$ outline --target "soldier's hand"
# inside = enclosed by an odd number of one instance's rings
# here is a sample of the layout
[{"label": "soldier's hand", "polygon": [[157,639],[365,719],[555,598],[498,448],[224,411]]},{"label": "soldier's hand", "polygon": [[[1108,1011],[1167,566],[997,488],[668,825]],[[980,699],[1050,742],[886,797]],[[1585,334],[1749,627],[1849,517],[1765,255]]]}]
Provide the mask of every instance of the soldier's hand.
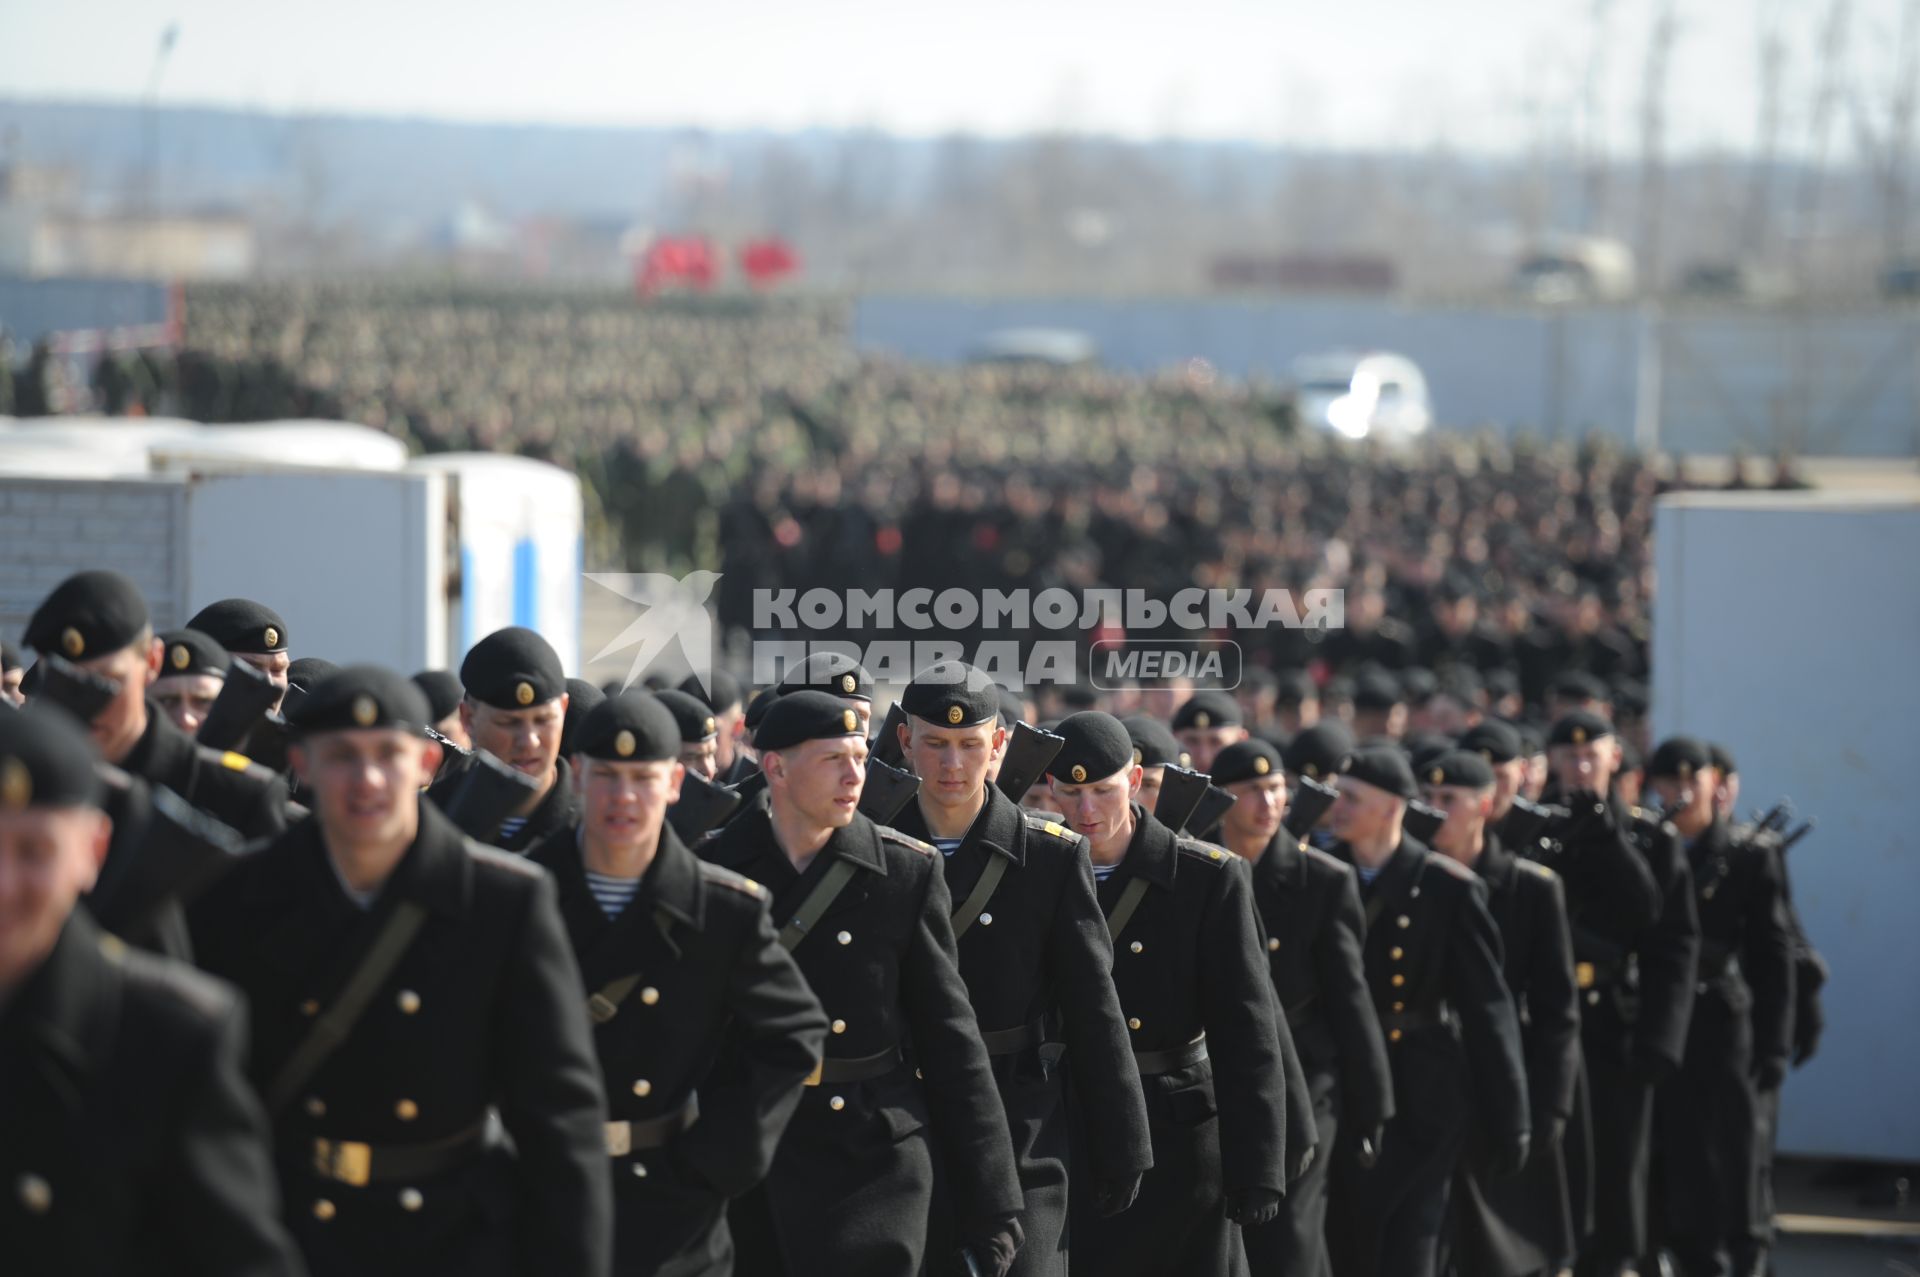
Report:
[{"label": "soldier's hand", "polygon": [[1024,1239],[1024,1232],[1017,1218],[1010,1217],[997,1222],[994,1231],[970,1241],[962,1250],[969,1260],[970,1271],[976,1271],[986,1277],[1005,1277],[1011,1269],[1018,1251]]},{"label": "soldier's hand", "polygon": [[1756,1063],[1753,1074],[1754,1084],[1759,1091],[1768,1091],[1777,1090],[1783,1085],[1787,1071],[1787,1062],[1784,1058],[1770,1057]]},{"label": "soldier's hand", "polygon": [[1523,1132],[1509,1138],[1494,1150],[1489,1160],[1489,1168],[1495,1176],[1509,1176],[1521,1170],[1527,1163],[1530,1146],[1530,1136]]},{"label": "soldier's hand", "polygon": [[1096,1188],[1096,1209],[1101,1218],[1114,1216],[1128,1209],[1136,1199],[1142,1183],[1143,1175],[1135,1175],[1102,1181]]},{"label": "soldier's hand", "polygon": [[1278,1214],[1282,1199],[1280,1193],[1263,1187],[1229,1193],[1226,1200],[1226,1212],[1228,1217],[1243,1228],[1257,1227],[1271,1221]]},{"label": "soldier's hand", "polygon": [[1361,1136],[1356,1145],[1355,1152],[1355,1160],[1362,1169],[1371,1169],[1377,1164],[1384,1142],[1384,1124],[1380,1124]]}]

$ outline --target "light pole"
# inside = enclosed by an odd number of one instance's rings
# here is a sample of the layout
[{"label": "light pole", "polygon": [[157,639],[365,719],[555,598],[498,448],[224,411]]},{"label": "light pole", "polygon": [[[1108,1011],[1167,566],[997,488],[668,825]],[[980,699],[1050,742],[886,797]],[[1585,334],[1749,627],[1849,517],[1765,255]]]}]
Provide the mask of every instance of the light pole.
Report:
[{"label": "light pole", "polygon": [[144,131],[143,146],[144,156],[142,189],[141,228],[146,250],[141,254],[148,276],[155,274],[157,246],[157,212],[156,205],[157,169],[157,96],[164,69],[178,38],[179,22],[170,22],[161,32],[143,102]]}]

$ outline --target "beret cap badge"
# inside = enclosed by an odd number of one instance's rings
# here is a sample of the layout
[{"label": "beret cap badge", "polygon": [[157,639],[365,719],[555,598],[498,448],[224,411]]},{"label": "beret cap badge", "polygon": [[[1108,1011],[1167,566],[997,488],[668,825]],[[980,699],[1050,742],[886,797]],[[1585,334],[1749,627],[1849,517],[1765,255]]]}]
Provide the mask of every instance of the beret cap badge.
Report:
[{"label": "beret cap badge", "polygon": [[[848,732],[853,732],[857,730],[858,724],[857,716],[853,710],[849,709],[843,712],[843,722],[845,727]],[[851,681],[850,676],[847,681]]]},{"label": "beret cap badge", "polygon": [[956,704],[949,707],[946,714],[947,721],[952,725],[959,725],[965,716],[962,707]]},{"label": "beret cap badge", "polygon": [[77,628],[69,626],[64,629],[61,635],[60,641],[63,650],[68,657],[77,659],[84,653],[86,646],[84,638]]},{"label": "beret cap badge", "polygon": [[0,761],[0,809],[11,810],[20,810],[28,807],[32,794],[32,779],[27,767],[16,758],[10,757]]},{"label": "beret cap badge", "polygon": [[276,627],[269,625],[264,628],[263,639],[265,647],[271,650],[279,646],[280,636]]},{"label": "beret cap badge", "polygon": [[715,733],[716,729],[716,721],[713,717],[709,716],[703,719],[703,732],[710,735]]},{"label": "beret cap badge", "polygon": [[1574,744],[1582,744],[1586,743],[1588,734],[1586,728],[1579,726],[1575,726],[1571,731],[1571,739]]},{"label": "beret cap badge", "polygon": [[1087,772],[1085,766],[1076,763],[1071,769],[1070,775],[1073,782],[1078,783],[1082,783],[1086,781],[1087,777]]},{"label": "beret cap badge", "polygon": [[170,660],[173,667],[178,670],[184,670],[188,668],[192,659],[191,652],[185,644],[177,644],[171,649]]},{"label": "beret cap badge", "polygon": [[1265,775],[1269,773],[1271,766],[1270,762],[1265,756],[1256,756],[1253,762],[1253,770],[1256,775]]},{"label": "beret cap badge", "polygon": [[1429,782],[1438,786],[1444,782],[1445,772],[1443,768],[1439,767],[1433,767],[1429,773]]},{"label": "beret cap badge", "polygon": [[520,681],[515,688],[515,698],[518,703],[523,706],[531,705],[535,699],[536,693],[531,683],[526,681]]},{"label": "beret cap badge", "polygon": [[857,681],[854,675],[849,673],[841,675],[840,684],[843,692],[849,694],[855,692],[857,685]]},{"label": "beret cap badge", "polygon": [[634,733],[630,730],[622,729],[616,736],[614,744],[615,752],[621,757],[630,757],[635,751],[637,744]]},{"label": "beret cap badge", "polygon": [[1208,728],[1211,724],[1211,715],[1205,711],[1201,711],[1194,714],[1193,721],[1195,727],[1203,729]]},{"label": "beret cap badge", "polygon": [[361,726],[372,726],[380,715],[377,704],[372,696],[362,694],[355,698],[351,707],[351,714],[354,721]]}]

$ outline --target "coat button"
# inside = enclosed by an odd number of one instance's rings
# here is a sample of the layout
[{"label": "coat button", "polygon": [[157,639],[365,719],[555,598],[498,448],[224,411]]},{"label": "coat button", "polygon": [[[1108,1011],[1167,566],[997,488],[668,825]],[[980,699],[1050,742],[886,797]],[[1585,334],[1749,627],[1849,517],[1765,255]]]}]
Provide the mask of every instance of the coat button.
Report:
[{"label": "coat button", "polygon": [[1398,946],[1396,946],[1390,949],[1390,958],[1396,961],[1401,960],[1404,955],[1404,949]]},{"label": "coat button", "polygon": [[1277,952],[1281,946],[1281,941],[1276,937],[1270,937],[1267,941],[1267,948],[1269,952]]},{"label": "coat button", "polygon": [[643,1004],[649,1006],[657,1004],[661,996],[658,989],[650,986],[642,989],[640,993],[640,999]]},{"label": "coat button", "polygon": [[17,1182],[17,1196],[23,1208],[32,1214],[39,1215],[47,1213],[51,1206],[53,1196],[51,1187],[46,1179],[36,1174],[29,1173],[20,1176]]},{"label": "coat button", "polygon": [[336,1213],[336,1208],[333,1202],[327,1199],[318,1199],[313,1203],[312,1212],[315,1218],[323,1222],[333,1219]]},{"label": "coat button", "polygon": [[418,1212],[424,1206],[424,1198],[421,1192],[414,1188],[404,1188],[399,1195],[399,1203],[403,1210],[410,1212]]},{"label": "coat button", "polygon": [[1128,1027],[1132,1030],[1138,1031],[1142,1026],[1142,1022],[1139,1018],[1135,1017],[1128,1020]]},{"label": "coat button", "polygon": [[1411,919],[1409,915],[1402,914],[1397,917],[1396,922],[1398,927],[1405,929],[1411,927]]},{"label": "coat button", "polygon": [[1144,947],[1143,943],[1136,940],[1130,944],[1130,951],[1135,954],[1143,953]]},{"label": "coat button", "polygon": [[831,1024],[831,1031],[835,1034],[843,1034],[847,1027],[846,1022],[842,1019],[834,1019]]},{"label": "coat button", "polygon": [[396,997],[396,1003],[399,1009],[403,1014],[410,1015],[416,1014],[421,1006],[421,998],[414,990],[401,990]]},{"label": "coat button", "polygon": [[1403,1035],[1402,1030],[1397,1028],[1390,1031],[1388,1036],[1390,1042],[1396,1042],[1400,1041]]},{"label": "coat button", "polygon": [[991,913],[982,913],[979,918],[981,925],[986,926],[992,925],[993,919]]},{"label": "coat button", "polygon": [[1405,985],[1406,979],[1403,973],[1395,973],[1391,979],[1392,985],[1397,988]]},{"label": "coat button", "polygon": [[646,1166],[643,1162],[636,1161],[631,1164],[633,1175],[637,1178],[645,1178],[648,1173]]},{"label": "coat button", "polygon": [[1406,1004],[1402,1001],[1395,1001],[1392,1005],[1392,1010],[1396,1013],[1404,1012]]},{"label": "coat button", "polygon": [[839,1111],[845,1108],[845,1099],[841,1096],[835,1095],[830,1098],[829,1103],[829,1107],[834,1111]]},{"label": "coat button", "polygon": [[1589,1005],[1598,1005],[1600,998],[1600,994],[1598,990],[1590,990],[1587,994],[1587,1001]]},{"label": "coat button", "polygon": [[652,1087],[649,1079],[636,1079],[632,1085],[633,1094],[640,1097],[645,1097],[651,1094]]},{"label": "coat button", "polygon": [[307,999],[300,1004],[300,1011],[302,1015],[309,1017],[316,1015],[320,1009],[320,1003],[314,999]]},{"label": "coat button", "polygon": [[401,1121],[412,1121],[418,1116],[418,1105],[410,1099],[403,1098],[396,1103],[394,1112]]},{"label": "coat button", "polygon": [[304,1110],[309,1116],[317,1118],[325,1116],[326,1106],[323,1100],[318,1097],[308,1097],[304,1103]]},{"label": "coat button", "polygon": [[843,930],[836,934],[836,942],[844,946],[851,943],[852,939],[850,932]]}]

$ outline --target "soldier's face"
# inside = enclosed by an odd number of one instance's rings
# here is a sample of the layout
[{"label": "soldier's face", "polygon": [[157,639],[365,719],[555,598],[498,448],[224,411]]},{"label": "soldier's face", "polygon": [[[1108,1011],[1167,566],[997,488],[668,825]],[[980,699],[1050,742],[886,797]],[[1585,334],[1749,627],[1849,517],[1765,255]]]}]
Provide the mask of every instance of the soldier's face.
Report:
[{"label": "soldier's face", "polygon": [[943,808],[962,809],[977,805],[1006,736],[995,720],[969,727],[946,727],[910,717],[907,726],[901,730],[902,744],[908,766],[922,780],[921,798]]},{"label": "soldier's face", "polygon": [[1651,777],[1645,783],[1657,797],[1662,811],[1684,837],[1693,838],[1710,825],[1715,813],[1714,803],[1715,777],[1711,769],[1701,769],[1684,780],[1673,776]]},{"label": "soldier's face", "polygon": [[680,752],[679,761],[686,770],[710,780],[718,776],[718,738],[709,738],[698,742],[683,742]]},{"label": "soldier's face", "polygon": [[1517,758],[1507,762],[1492,764],[1495,778],[1495,783],[1492,793],[1491,817],[1495,819],[1502,817],[1508,811],[1526,779],[1527,763],[1525,759]]},{"label": "soldier's face", "polygon": [[441,759],[440,745],[395,728],[369,728],[319,733],[289,748],[289,759],[304,788],[312,794],[310,805],[329,841],[354,846],[410,842],[418,823],[419,790],[430,780]]},{"label": "soldier's face", "polygon": [[462,715],[475,748],[486,750],[523,773],[544,780],[551,776],[558,756],[568,697],[564,695],[553,700],[513,711],[471,700],[463,702]]},{"label": "soldier's face", "polygon": [[178,729],[190,736],[195,735],[224,685],[224,677],[207,674],[186,674],[161,677],[153,684],[152,697]]},{"label": "soldier's face", "polygon": [[1591,791],[1606,795],[1619,760],[1617,739],[1610,735],[1578,744],[1553,745],[1548,752],[1549,767],[1563,792]]},{"label": "soldier's face", "polygon": [[472,748],[470,736],[460,713],[456,710],[434,726],[435,730],[456,744],[466,748]]},{"label": "soldier's face", "polygon": [[91,889],[106,854],[112,823],[96,809],[77,807],[58,808],[32,807],[14,811],[0,811],[0,994],[9,991],[48,955],[79,895]]},{"label": "soldier's face", "polygon": [[853,820],[864,785],[868,749],[864,737],[849,736],[804,742],[789,749],[768,753],[762,760],[767,777],[770,799],[778,815],[784,810],[799,816],[812,828],[842,828]]},{"label": "soldier's face", "polygon": [[1136,764],[1099,781],[1081,784],[1062,783],[1056,778],[1050,781],[1056,807],[1065,814],[1070,828],[1088,838],[1095,856],[1122,851],[1131,839],[1133,822],[1130,806],[1138,797],[1143,768]]},{"label": "soldier's face", "polygon": [[282,651],[273,653],[235,653],[234,657],[261,671],[280,692],[280,696],[271,708],[279,710],[289,683],[289,673],[291,658],[288,652]]},{"label": "soldier's face", "polygon": [[1155,810],[1161,791],[1165,774],[1165,766],[1142,767],[1142,775],[1137,799],[1148,812]]},{"label": "soldier's face", "polygon": [[686,768],[676,761],[621,762],[582,757],[576,760],[582,795],[582,825],[589,843],[614,849],[628,849],[645,845],[656,839],[668,807],[679,798]]},{"label": "soldier's face", "polygon": [[1401,801],[1388,792],[1370,784],[1343,776],[1337,781],[1339,793],[1329,812],[1329,825],[1336,837],[1349,843],[1363,843],[1383,837],[1389,831],[1395,812],[1404,806]]},{"label": "soldier's face", "polygon": [[1175,734],[1183,747],[1191,756],[1191,762],[1186,764],[1194,770],[1205,772],[1210,770],[1213,761],[1221,749],[1247,737],[1248,732],[1242,725],[1201,728],[1187,728]]},{"label": "soldier's face", "polygon": [[121,683],[120,693],[89,725],[90,732],[103,757],[110,763],[119,763],[139,740],[146,727],[146,691],[161,669],[164,645],[156,636],[143,642],[137,642],[119,651],[80,663],[80,667]]},{"label": "soldier's face", "polygon": [[744,719],[744,708],[736,703],[715,715],[717,738],[717,768],[723,771],[732,765],[739,749],[739,738]]},{"label": "soldier's face", "polygon": [[1287,792],[1284,777],[1280,772],[1274,771],[1263,777],[1231,783],[1224,788],[1237,799],[1222,819],[1222,826],[1228,838],[1235,841],[1268,841],[1278,832],[1286,810]]},{"label": "soldier's face", "polygon": [[1469,863],[1476,852],[1488,817],[1492,809],[1494,790],[1451,785],[1430,785],[1425,788],[1425,802],[1446,814],[1446,819],[1436,834],[1434,841],[1436,849],[1462,863]]},{"label": "soldier's face", "polygon": [[1294,735],[1318,722],[1320,718],[1320,705],[1317,698],[1303,699],[1297,706],[1280,705],[1277,709],[1277,720],[1282,730],[1290,735]]}]

